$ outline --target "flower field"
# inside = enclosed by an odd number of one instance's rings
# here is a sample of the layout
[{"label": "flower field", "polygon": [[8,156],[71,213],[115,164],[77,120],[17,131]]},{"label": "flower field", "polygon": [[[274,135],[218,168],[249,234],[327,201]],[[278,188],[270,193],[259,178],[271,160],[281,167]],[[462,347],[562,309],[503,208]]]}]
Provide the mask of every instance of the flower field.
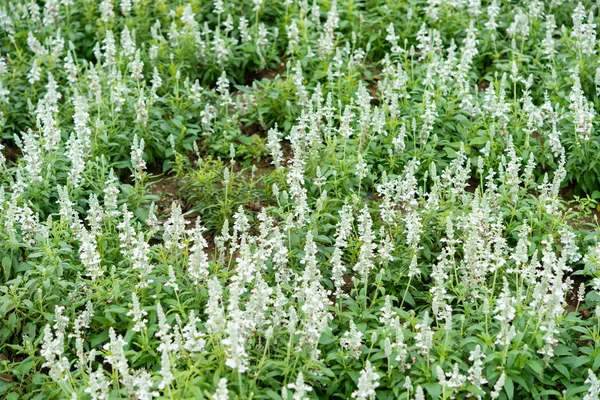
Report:
[{"label": "flower field", "polygon": [[557,0],[0,0],[0,398],[5,399],[388,399],[600,399],[600,2]]}]

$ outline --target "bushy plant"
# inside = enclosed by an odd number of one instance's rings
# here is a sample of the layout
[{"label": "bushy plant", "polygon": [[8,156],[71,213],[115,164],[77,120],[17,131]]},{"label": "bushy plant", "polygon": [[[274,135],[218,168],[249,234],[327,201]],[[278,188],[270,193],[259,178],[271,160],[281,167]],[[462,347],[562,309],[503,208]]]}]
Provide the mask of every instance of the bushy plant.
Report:
[{"label": "bushy plant", "polygon": [[364,399],[538,398],[597,399],[600,394],[600,243],[597,216],[600,137],[595,132],[600,72],[597,44],[598,5],[592,2],[471,0],[445,1],[276,1],[20,0],[0,5],[0,381],[0,396],[7,399],[51,398]]}]

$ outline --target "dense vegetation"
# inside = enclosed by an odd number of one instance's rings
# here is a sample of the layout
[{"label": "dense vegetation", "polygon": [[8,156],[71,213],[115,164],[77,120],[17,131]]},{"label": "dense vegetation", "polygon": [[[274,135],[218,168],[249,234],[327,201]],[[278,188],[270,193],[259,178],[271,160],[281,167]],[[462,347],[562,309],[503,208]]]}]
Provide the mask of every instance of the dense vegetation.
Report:
[{"label": "dense vegetation", "polygon": [[205,398],[210,399],[429,399],[471,398],[600,399],[600,226],[598,222],[600,191],[600,59],[597,36],[600,10],[599,2],[476,0],[280,0],[177,0],[19,0],[0,2],[0,395],[9,399]]}]

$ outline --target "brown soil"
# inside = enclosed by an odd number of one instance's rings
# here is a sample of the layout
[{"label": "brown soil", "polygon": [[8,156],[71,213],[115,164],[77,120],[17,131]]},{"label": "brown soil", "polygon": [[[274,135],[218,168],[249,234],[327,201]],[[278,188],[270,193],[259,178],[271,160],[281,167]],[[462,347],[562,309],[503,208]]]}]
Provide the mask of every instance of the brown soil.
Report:
[{"label": "brown soil", "polygon": [[279,75],[283,75],[286,71],[286,62],[281,62],[277,69],[268,69],[260,71],[254,71],[247,73],[244,79],[245,85],[251,85],[255,81],[259,81],[265,79],[269,80],[273,80]]},{"label": "brown soil", "polygon": [[476,191],[480,184],[480,180],[475,178],[476,177],[471,177],[468,182],[468,184],[466,188],[464,189],[468,192],[473,193]]},{"label": "brown soil", "polygon": [[6,159],[7,163],[13,163],[17,161],[22,155],[22,153],[20,149],[15,145],[10,143],[4,142],[0,143],[5,146],[3,150],[2,148],[2,153]]},{"label": "brown soil", "polygon": [[242,125],[241,128],[241,133],[246,136],[251,136],[256,135],[260,137],[265,138],[267,135],[266,131],[265,131],[259,123],[255,122],[249,125]]},{"label": "brown soil", "polygon": [[[573,281],[572,288],[567,292],[566,299],[567,303],[566,310],[569,312],[576,312],[579,305],[578,298],[578,292],[581,285],[585,285],[587,279],[584,277],[578,275],[574,275],[569,278]],[[588,310],[580,310],[583,316],[585,311],[590,311]]]},{"label": "brown soil", "polygon": [[179,193],[183,185],[182,181],[173,176],[166,176],[152,184],[150,190],[152,194],[159,197],[159,200],[155,202],[157,207],[156,214],[159,215],[169,215],[173,201],[179,201],[183,204],[179,195]]},{"label": "brown soil", "polygon": [[485,91],[490,85],[490,82],[486,80],[482,80],[482,81],[478,83],[478,90],[481,92]]}]

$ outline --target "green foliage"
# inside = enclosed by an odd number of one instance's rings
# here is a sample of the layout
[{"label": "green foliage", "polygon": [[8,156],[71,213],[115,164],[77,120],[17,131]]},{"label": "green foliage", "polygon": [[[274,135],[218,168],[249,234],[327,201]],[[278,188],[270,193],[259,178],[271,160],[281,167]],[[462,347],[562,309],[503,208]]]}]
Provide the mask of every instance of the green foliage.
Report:
[{"label": "green foliage", "polygon": [[0,5],[0,321],[0,397],[9,399],[100,398],[300,399],[531,398],[593,399],[600,390],[600,229],[598,222],[600,136],[596,134],[600,72],[597,46],[598,6],[593,2],[413,1],[261,1],[83,0],[39,2],[26,0]]}]

